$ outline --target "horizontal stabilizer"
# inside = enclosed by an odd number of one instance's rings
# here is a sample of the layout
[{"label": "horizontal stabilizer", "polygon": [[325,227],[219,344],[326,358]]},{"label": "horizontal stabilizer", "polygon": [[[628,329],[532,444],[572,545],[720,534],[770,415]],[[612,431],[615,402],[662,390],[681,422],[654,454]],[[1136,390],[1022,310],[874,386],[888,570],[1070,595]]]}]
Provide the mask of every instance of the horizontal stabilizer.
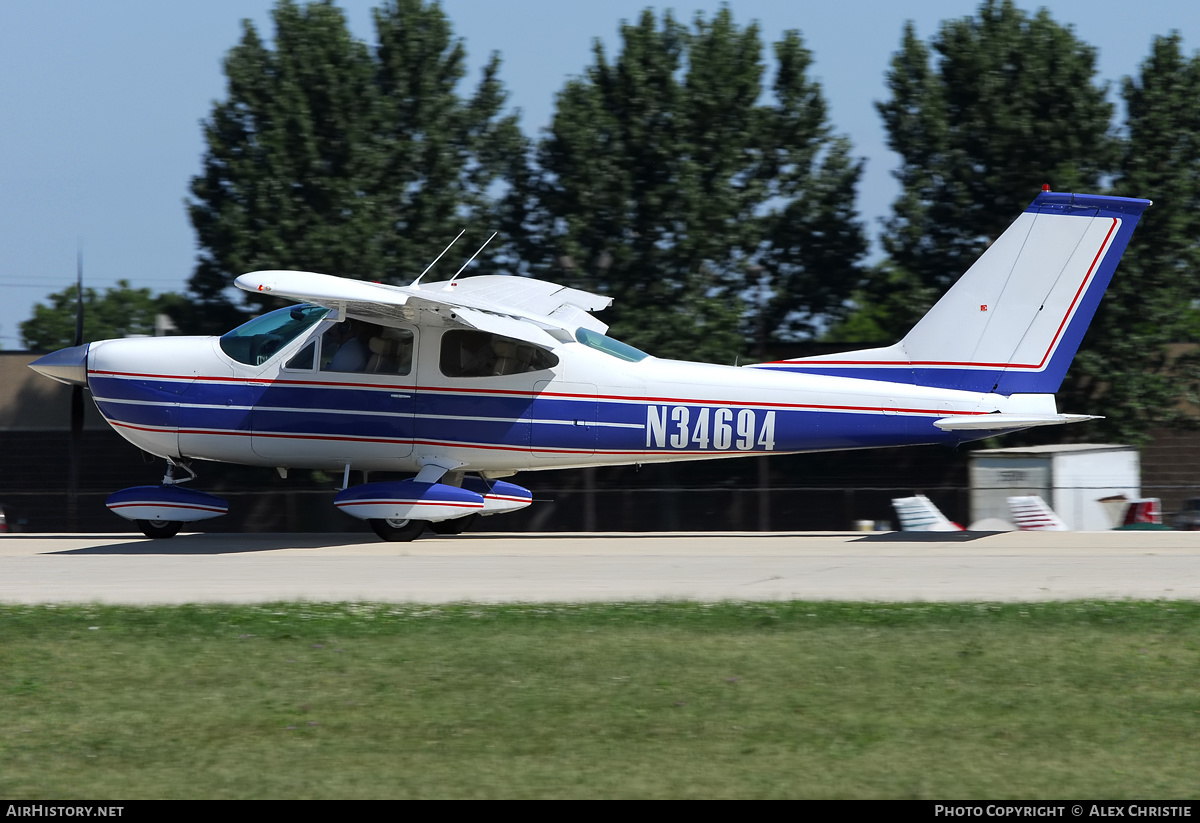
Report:
[{"label": "horizontal stabilizer", "polygon": [[1024,429],[1038,426],[1066,424],[1101,418],[1099,416],[1074,414],[1032,415],[994,413],[983,415],[957,415],[935,420],[933,424],[944,431],[979,430],[999,431],[1014,429]]}]

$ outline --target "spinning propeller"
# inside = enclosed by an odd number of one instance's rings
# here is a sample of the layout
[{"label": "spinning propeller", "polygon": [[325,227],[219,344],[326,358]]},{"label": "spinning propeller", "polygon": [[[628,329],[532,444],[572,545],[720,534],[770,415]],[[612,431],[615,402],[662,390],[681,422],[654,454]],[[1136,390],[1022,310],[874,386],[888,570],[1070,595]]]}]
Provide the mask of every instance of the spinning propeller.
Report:
[{"label": "spinning propeller", "polygon": [[87,366],[88,346],[84,344],[84,308],[82,288],[82,252],[77,252],[77,258],[75,334],[73,346],[48,354],[29,364],[34,371],[62,383],[72,386],[68,456],[68,488],[67,511],[68,528],[78,530],[77,502],[81,443],[85,411],[83,390],[87,385]]},{"label": "spinning propeller", "polygon": [[[68,524],[71,531],[78,531],[78,487],[80,463],[80,450],[85,411],[83,394],[84,384],[74,383],[72,387],[70,419],[70,432],[68,456]],[[82,288],[82,253],[80,249],[77,253],[77,267],[75,329],[73,348],[83,346],[84,306]],[[84,369],[86,381],[86,352],[84,358]]]}]

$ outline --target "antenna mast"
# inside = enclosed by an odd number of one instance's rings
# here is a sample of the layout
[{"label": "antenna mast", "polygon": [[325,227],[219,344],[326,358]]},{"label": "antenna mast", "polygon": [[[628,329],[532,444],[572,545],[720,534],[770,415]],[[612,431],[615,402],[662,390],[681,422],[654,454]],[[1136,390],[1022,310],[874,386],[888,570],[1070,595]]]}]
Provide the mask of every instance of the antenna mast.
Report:
[{"label": "antenna mast", "polygon": [[499,232],[494,232],[483,245],[463,265],[450,280],[447,285],[451,284],[483,250]]},{"label": "antenna mast", "polygon": [[459,234],[451,242],[427,267],[413,282],[409,287],[417,286],[423,277],[457,241],[465,231],[465,229],[459,231]]}]

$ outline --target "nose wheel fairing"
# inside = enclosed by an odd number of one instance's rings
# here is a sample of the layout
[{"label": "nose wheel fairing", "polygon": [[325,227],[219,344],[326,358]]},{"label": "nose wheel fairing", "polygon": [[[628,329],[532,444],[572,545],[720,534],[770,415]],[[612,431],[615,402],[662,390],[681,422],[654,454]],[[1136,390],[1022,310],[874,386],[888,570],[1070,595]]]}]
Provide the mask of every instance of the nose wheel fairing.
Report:
[{"label": "nose wheel fairing", "polygon": [[173,522],[194,522],[222,516],[228,512],[228,503],[220,497],[175,485],[131,487],[114,493],[106,499],[106,506],[117,515],[132,521]]}]

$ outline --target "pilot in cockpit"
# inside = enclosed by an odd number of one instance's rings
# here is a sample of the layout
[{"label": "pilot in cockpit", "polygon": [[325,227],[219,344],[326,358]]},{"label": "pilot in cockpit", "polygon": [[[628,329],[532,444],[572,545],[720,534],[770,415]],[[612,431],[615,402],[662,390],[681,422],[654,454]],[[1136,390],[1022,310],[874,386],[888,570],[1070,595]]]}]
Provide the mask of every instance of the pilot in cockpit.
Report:
[{"label": "pilot in cockpit", "polygon": [[[348,319],[335,325],[325,333],[322,342],[323,360],[326,364],[321,370],[348,372],[361,372],[365,370],[370,353],[367,343],[362,339],[370,333],[358,320]],[[332,350],[333,354],[327,361],[326,358]]]}]

